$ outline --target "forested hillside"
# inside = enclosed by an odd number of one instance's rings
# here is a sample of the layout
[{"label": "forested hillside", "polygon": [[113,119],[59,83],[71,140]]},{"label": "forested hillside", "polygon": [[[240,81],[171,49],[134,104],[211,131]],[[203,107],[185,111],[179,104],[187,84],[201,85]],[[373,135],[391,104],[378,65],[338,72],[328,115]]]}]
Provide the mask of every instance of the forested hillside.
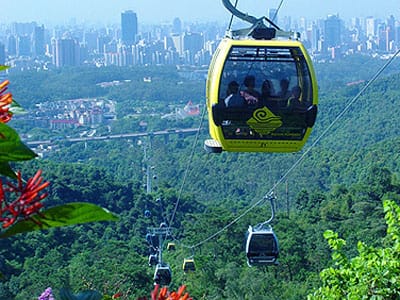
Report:
[{"label": "forested hillside", "polygon": [[[88,201],[105,207],[121,216],[116,223],[97,223],[23,235],[1,241],[1,270],[5,278],[0,284],[0,299],[35,299],[49,286],[56,290],[66,286],[75,291],[94,289],[110,295],[122,291],[122,299],[133,299],[150,293],[154,269],[148,266],[148,247],[145,239],[146,229],[171,220],[177,251],[164,253],[164,260],[171,265],[173,272],[172,289],[185,283],[193,299],[266,299],[303,299],[320,285],[318,273],[331,264],[330,249],[322,234],[330,228],[348,241],[344,251],[350,256],[357,255],[356,246],[359,240],[376,247],[383,245],[386,232],[382,200],[388,198],[400,202],[398,116],[400,112],[400,76],[397,59],[327,132],[328,127],[385,61],[363,57],[354,57],[340,61],[315,64],[320,90],[319,115],[311,137],[302,152],[293,154],[226,153],[211,155],[204,152],[202,142],[208,135],[206,121],[202,124],[199,138],[171,136],[168,142],[158,137],[138,141],[127,140],[75,143],[59,142],[57,149],[45,158],[16,165],[27,174],[40,167],[51,185],[46,205],[50,206],[71,201]],[[145,120],[151,130],[201,126],[200,117],[183,120],[163,120],[150,114],[139,119],[129,117],[138,107],[151,105],[154,110],[165,108],[166,104],[178,104],[192,100],[197,103],[204,102],[204,80],[181,79],[177,70],[163,67],[147,69],[92,69],[10,74],[15,99],[23,106],[32,109],[36,103],[82,97],[104,97],[116,100],[118,107],[118,119],[111,128],[112,132],[136,131],[139,122]],[[231,222],[268,193],[276,183],[277,215],[273,223],[281,248],[279,266],[255,268],[247,267],[243,244],[247,227],[268,219],[271,213],[268,204],[258,206],[241,217],[232,225],[212,239],[207,239]],[[182,259],[194,255],[197,271],[187,274],[182,271]],[[95,84],[115,80],[128,80],[127,84],[104,89]],[[151,168],[153,191],[147,195],[145,172],[148,164]],[[35,134],[23,122],[16,120],[12,127]],[[308,149],[307,154],[295,168],[290,169]],[[152,77],[151,83],[142,82],[143,77]],[[190,247],[201,243],[191,251]],[[52,134],[44,131],[40,135]],[[53,135],[70,133],[58,132]]]}]

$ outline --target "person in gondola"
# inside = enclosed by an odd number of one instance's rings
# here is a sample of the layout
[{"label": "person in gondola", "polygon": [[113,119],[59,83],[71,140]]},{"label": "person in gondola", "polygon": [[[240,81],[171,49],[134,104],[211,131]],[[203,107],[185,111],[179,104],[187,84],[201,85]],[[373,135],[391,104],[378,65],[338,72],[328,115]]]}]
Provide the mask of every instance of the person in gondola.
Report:
[{"label": "person in gondola", "polygon": [[255,78],[253,75],[250,75],[246,76],[243,83],[246,88],[246,90],[240,92],[240,93],[244,98],[248,106],[257,106],[259,100],[261,95],[256,89],[255,91]]},{"label": "person in gondola", "polygon": [[226,107],[244,107],[246,103],[245,104],[245,99],[240,95],[239,90],[239,85],[236,81],[232,81],[228,84],[227,95],[227,96],[224,101]]},{"label": "person in gondola", "polygon": [[287,107],[289,112],[300,113],[305,113],[307,110],[307,104],[300,99],[301,93],[301,89],[299,86],[295,86],[292,90],[291,95],[288,100],[288,102]]},{"label": "person in gondola", "polygon": [[274,113],[278,112],[279,111],[279,107],[278,102],[272,99],[274,92],[273,86],[271,81],[267,79],[262,83],[261,90],[261,94],[259,103],[259,107],[266,107]]},{"label": "person in gondola", "polygon": [[280,99],[280,101],[279,103],[281,108],[286,108],[288,103],[287,99],[291,96],[291,92],[289,89],[289,80],[285,78],[284,78],[280,80],[280,90],[277,95]]}]

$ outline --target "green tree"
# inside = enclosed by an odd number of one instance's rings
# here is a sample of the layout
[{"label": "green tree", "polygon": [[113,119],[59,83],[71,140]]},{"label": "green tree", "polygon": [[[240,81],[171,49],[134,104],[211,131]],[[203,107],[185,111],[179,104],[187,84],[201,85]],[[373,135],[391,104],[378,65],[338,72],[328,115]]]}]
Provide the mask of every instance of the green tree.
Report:
[{"label": "green tree", "polygon": [[382,248],[367,246],[364,242],[359,242],[357,246],[358,256],[350,259],[344,253],[343,248],[346,244],[346,241],[338,237],[338,234],[329,230],[323,233],[333,251],[332,256],[334,266],[324,269],[320,274],[322,282],[322,286],[307,297],[309,300],[314,299],[326,299],[330,300],[339,299],[399,299],[400,295],[400,208],[394,201],[387,200],[383,203],[385,214],[385,219],[388,226],[386,240],[387,246]]}]

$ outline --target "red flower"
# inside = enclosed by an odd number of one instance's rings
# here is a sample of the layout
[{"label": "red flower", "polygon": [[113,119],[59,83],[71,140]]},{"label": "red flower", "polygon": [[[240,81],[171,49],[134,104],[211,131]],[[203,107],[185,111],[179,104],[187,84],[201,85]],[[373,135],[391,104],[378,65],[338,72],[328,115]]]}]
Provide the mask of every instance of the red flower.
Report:
[{"label": "red flower", "polygon": [[10,81],[6,80],[0,83],[0,122],[2,123],[6,123],[11,119],[12,115],[12,114],[9,110],[9,108],[12,102],[12,94],[10,93],[5,93],[7,90],[7,86],[9,82]]},{"label": "red flower", "polygon": [[119,292],[115,294],[112,296],[112,299],[116,299],[121,297],[123,295],[122,292]]},{"label": "red flower", "polygon": [[159,289],[159,285],[157,283],[154,288],[153,292],[151,294],[152,300],[192,300],[192,298],[189,298],[189,295],[190,294],[186,293],[182,296],[187,286],[183,285],[179,288],[178,292],[168,292],[168,288],[166,287],[161,288],[160,293],[158,293]]},{"label": "red flower", "polygon": [[[17,173],[18,184],[17,185],[7,182],[7,187],[4,188],[0,178],[0,222],[3,222],[2,227],[5,228],[9,227],[21,218],[27,219],[32,215],[39,212],[39,211],[44,205],[40,201],[47,197],[47,193],[39,194],[42,190],[49,186],[50,182],[43,182],[43,178],[41,177],[42,171],[38,170],[34,177],[31,178],[27,181],[25,187],[20,172]],[[6,195],[10,195],[14,200],[8,203]]]}]

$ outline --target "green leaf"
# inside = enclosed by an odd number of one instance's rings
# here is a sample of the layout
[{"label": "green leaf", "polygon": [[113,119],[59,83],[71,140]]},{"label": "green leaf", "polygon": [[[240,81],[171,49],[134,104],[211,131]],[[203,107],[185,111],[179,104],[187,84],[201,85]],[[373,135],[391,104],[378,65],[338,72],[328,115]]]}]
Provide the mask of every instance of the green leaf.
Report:
[{"label": "green leaf", "polygon": [[12,114],[26,114],[27,112],[20,104],[13,99],[12,103],[10,107],[10,112],[11,110]]},{"label": "green leaf", "polygon": [[1,65],[0,66],[0,71],[3,71],[11,67],[8,66],[2,65]]},{"label": "green leaf", "polygon": [[0,160],[0,174],[11,178],[17,179],[17,177],[15,173],[10,166],[8,162],[1,162]]},{"label": "green leaf", "polygon": [[5,124],[0,123],[0,162],[18,161],[25,160],[29,160],[35,158],[36,154],[28,147],[22,143],[17,132],[13,129]]},{"label": "green leaf", "polygon": [[36,215],[32,217],[36,222],[32,220],[24,220],[17,223],[1,234],[0,238],[6,238],[17,234],[39,230],[43,230],[51,228],[67,226],[81,224],[90,222],[107,221],[117,221],[118,217],[102,207],[89,203],[75,202],[50,208],[41,213],[42,216]]}]

